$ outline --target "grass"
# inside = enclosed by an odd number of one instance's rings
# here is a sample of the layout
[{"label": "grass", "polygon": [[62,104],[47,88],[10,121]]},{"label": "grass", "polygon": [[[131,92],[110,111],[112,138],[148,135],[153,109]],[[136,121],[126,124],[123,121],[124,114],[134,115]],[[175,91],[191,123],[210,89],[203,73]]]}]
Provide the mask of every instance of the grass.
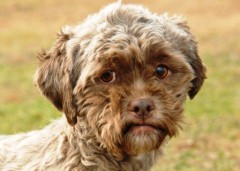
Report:
[{"label": "grass", "polygon": [[[185,118],[185,124],[182,131],[166,145],[165,154],[156,164],[152,171],[236,171],[240,170],[240,75],[240,44],[239,35],[240,15],[239,11],[240,1],[236,0],[213,0],[210,2],[206,0],[199,1],[195,0],[178,1],[176,0],[152,0],[151,3],[146,0],[126,0],[123,2],[136,3],[140,3],[146,6],[153,11],[158,13],[167,12],[171,14],[181,14],[186,17],[193,32],[196,36],[199,43],[199,53],[208,69],[208,78],[200,92],[193,101],[188,100],[186,104]],[[43,97],[42,97],[33,83],[33,76],[37,66],[36,53],[42,49],[49,49],[55,40],[55,36],[61,27],[67,24],[76,24],[80,22],[89,14],[97,11],[103,6],[111,2],[110,0],[94,1],[72,0],[71,3],[67,0],[20,0],[0,0],[0,7],[0,120],[0,134],[16,133],[40,128],[47,124],[53,119],[62,115]]]}]

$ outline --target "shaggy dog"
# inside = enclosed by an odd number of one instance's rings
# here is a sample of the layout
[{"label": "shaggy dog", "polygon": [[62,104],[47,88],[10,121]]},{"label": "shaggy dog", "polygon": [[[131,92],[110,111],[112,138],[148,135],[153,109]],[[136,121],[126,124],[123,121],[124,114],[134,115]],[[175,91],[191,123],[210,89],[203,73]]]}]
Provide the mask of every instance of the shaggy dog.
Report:
[{"label": "shaggy dog", "polygon": [[155,160],[160,153],[164,142],[178,132],[183,116],[183,106],[188,94],[191,100],[198,92],[205,78],[205,69],[197,53],[196,43],[185,21],[176,16],[158,15],[152,13],[140,6],[130,5],[123,5],[119,3],[115,3],[106,7],[98,13],[87,18],[85,22],[75,27],[67,27],[63,28],[54,47],[50,51],[39,54],[40,65],[35,76],[35,82],[41,91],[65,116],[41,130],[9,136],[0,136],[0,171],[41,171],[45,170],[68,171],[149,171]]}]

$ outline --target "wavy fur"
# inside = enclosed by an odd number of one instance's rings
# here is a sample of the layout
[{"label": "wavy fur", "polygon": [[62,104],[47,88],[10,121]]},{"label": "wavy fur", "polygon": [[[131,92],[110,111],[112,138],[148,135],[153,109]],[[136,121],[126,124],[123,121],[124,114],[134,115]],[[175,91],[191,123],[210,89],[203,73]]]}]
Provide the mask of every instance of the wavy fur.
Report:
[{"label": "wavy fur", "polygon": [[[121,5],[121,3],[115,3],[106,7],[98,13],[88,17],[82,24],[74,27],[67,26],[59,33],[57,42],[51,50],[40,53],[39,57],[40,64],[35,76],[35,82],[40,90],[65,116],[41,130],[26,133],[0,137],[0,170],[5,171],[19,170],[36,171],[48,170],[81,171],[149,171],[155,160],[161,153],[163,145],[169,138],[176,135],[181,126],[183,117],[184,103],[188,94],[191,99],[198,93],[205,79],[205,68],[197,53],[197,44],[186,23],[181,17],[153,14],[141,6],[131,5]],[[136,118],[133,112],[129,111],[129,105],[131,101],[140,98],[149,98],[155,106],[149,118]],[[159,65],[167,66],[170,74],[164,79],[158,79],[154,73]],[[101,75],[109,70],[117,75],[113,83],[104,83],[101,79]],[[146,127],[140,125],[148,125]]]}]

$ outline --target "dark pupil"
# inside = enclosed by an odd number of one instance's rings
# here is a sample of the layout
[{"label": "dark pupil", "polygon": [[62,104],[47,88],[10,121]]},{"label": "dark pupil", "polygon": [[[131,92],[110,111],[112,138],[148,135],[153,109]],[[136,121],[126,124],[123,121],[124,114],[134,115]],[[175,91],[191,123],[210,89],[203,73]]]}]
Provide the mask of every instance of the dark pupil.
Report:
[{"label": "dark pupil", "polygon": [[159,76],[164,75],[166,70],[166,68],[164,67],[158,67],[156,71],[156,74]]},{"label": "dark pupil", "polygon": [[112,76],[113,72],[112,71],[108,71],[108,72],[103,73],[101,77],[103,81],[107,82],[111,81],[113,77],[112,78],[113,74]]}]

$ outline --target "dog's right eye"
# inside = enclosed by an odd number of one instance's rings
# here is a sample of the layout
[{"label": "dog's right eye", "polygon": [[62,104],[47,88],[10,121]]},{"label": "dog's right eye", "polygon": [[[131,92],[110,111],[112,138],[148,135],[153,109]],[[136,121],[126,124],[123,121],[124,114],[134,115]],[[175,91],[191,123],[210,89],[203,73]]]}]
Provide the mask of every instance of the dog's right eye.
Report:
[{"label": "dog's right eye", "polygon": [[109,71],[105,71],[104,74],[103,72],[100,78],[103,82],[108,83],[114,82],[116,79],[116,73],[110,70]]}]

